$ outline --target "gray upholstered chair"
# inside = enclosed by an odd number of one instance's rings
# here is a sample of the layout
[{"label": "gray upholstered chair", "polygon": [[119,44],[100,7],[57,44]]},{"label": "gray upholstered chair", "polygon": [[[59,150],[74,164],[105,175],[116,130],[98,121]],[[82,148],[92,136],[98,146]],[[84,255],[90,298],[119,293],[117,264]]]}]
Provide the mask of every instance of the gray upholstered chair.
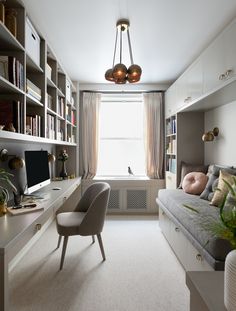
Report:
[{"label": "gray upholstered chair", "polygon": [[104,261],[106,259],[101,236],[101,231],[102,233],[107,208],[108,204],[110,191],[110,185],[104,182],[98,182],[93,184],[85,191],[80,200],[77,206],[73,212],[65,212],[57,214],[56,219],[57,229],[59,237],[57,248],[59,248],[62,236],[64,236],[60,267],[60,271],[63,267],[64,259],[68,240],[69,236],[77,235],[86,236],[92,235],[93,244],[95,241],[95,234],[97,237],[102,255]]}]

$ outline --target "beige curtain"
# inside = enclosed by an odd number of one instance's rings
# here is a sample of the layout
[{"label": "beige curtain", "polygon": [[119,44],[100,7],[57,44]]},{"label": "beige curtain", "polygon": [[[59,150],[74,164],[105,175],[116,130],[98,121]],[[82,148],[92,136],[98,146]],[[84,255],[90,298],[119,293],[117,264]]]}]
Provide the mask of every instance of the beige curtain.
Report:
[{"label": "beige curtain", "polygon": [[85,179],[92,179],[96,175],[97,167],[98,156],[99,124],[99,114],[100,108],[101,94],[85,92],[83,94],[83,98],[81,110],[82,115],[81,116],[81,140],[80,144],[82,160],[82,177]]},{"label": "beige curtain", "polygon": [[149,178],[155,179],[159,179],[164,177],[164,112],[163,97],[163,93],[153,92],[144,94],[144,138],[145,144],[146,166],[146,173]]}]

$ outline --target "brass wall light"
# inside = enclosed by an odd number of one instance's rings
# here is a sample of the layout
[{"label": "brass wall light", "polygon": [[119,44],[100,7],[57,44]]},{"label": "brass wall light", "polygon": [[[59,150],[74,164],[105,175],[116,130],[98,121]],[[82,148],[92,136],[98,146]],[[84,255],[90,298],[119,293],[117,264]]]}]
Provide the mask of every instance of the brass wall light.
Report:
[{"label": "brass wall light", "polygon": [[[130,83],[134,83],[139,81],[141,77],[142,71],[141,67],[139,65],[135,64],[134,64],[132,51],[130,38],[129,27],[130,25],[129,20],[125,19],[120,19],[119,21],[118,19],[116,26],[117,30],[116,31],[116,35],[114,51],[112,68],[108,69],[105,74],[105,79],[109,81],[113,82],[116,84],[124,84],[128,81]],[[127,68],[122,62],[122,42],[123,33],[126,32],[128,41],[130,59],[131,65]],[[120,54],[119,63],[115,64],[116,52],[117,48],[118,36],[119,38],[119,42]]]},{"label": "brass wall light", "polygon": [[48,162],[50,163],[51,162],[55,162],[56,159],[54,154],[48,152]]},{"label": "brass wall light", "polygon": [[211,131],[209,131],[203,134],[202,139],[205,142],[213,141],[215,137],[217,137],[219,134],[219,129],[220,128],[216,127]]},{"label": "brass wall light", "polygon": [[8,166],[11,170],[16,169],[20,169],[24,167],[25,165],[25,160],[15,155],[9,155],[7,149],[3,149],[1,150],[0,151],[0,160],[3,162],[7,161],[10,158],[8,157],[12,157],[13,158],[9,160],[8,165]]}]

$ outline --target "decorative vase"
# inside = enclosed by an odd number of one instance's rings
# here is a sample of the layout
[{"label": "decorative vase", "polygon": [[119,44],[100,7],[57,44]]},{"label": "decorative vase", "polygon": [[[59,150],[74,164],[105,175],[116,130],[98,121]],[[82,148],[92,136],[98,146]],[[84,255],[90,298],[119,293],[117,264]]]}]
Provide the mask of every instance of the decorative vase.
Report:
[{"label": "decorative vase", "polygon": [[6,214],[7,212],[7,204],[5,203],[0,203],[0,217]]},{"label": "decorative vase", "polygon": [[225,262],[224,286],[224,302],[225,306],[228,311],[235,311],[236,309],[236,250],[232,250],[227,256]]},{"label": "decorative vase", "polygon": [[66,169],[66,165],[64,160],[62,163],[62,168],[60,173],[60,177],[64,178],[62,179],[67,179],[68,175]]}]

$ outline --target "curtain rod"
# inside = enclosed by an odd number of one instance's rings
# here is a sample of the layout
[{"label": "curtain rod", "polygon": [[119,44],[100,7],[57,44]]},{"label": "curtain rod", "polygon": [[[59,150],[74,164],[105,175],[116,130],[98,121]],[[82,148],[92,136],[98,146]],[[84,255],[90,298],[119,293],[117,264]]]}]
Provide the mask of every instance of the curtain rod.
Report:
[{"label": "curtain rod", "polygon": [[142,91],[96,91],[84,90],[79,91],[82,92],[96,93],[109,94],[135,94],[152,93],[163,93],[166,91],[164,90],[158,90]]}]

